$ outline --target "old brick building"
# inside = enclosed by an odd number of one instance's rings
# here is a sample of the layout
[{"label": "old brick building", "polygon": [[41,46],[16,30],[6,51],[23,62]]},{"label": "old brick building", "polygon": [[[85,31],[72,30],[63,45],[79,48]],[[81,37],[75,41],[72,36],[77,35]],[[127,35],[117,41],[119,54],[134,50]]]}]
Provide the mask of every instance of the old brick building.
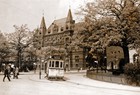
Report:
[{"label": "old brick building", "polygon": [[42,17],[42,21],[41,22],[40,28],[39,28],[35,31],[34,40],[34,45],[37,49],[44,48],[45,52],[46,52],[45,59],[46,61],[49,56],[60,56],[65,62],[67,68],[70,69],[76,69],[80,67],[81,68],[85,68],[85,63],[84,58],[85,58],[83,53],[83,49],[78,47],[78,48],[73,47],[75,46],[71,46],[71,43],[73,43],[72,37],[77,31],[75,27],[77,27],[78,23],[75,23],[75,20],[73,20],[72,14],[70,9],[69,9],[67,17],[55,20],[53,22],[48,28],[47,30],[44,17]]}]

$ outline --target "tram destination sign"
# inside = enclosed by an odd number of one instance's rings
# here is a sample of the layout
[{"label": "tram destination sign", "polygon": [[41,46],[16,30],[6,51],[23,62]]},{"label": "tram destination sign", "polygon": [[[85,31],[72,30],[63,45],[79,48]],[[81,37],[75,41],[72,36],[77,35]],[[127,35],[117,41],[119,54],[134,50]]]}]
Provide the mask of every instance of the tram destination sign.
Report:
[{"label": "tram destination sign", "polygon": [[55,59],[59,60],[63,58],[59,55],[53,55],[52,58]]}]

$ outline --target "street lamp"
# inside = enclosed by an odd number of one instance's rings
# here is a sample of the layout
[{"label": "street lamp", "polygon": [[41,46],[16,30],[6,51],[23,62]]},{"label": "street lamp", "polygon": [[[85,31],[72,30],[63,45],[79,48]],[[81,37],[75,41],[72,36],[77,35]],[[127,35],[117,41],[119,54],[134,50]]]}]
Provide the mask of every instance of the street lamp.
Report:
[{"label": "street lamp", "polygon": [[39,79],[41,79],[41,62],[42,64],[41,55],[41,50],[37,50],[37,54],[39,57],[39,63],[40,61],[39,70]]},{"label": "street lamp", "polygon": [[44,59],[41,59],[44,57],[40,57],[40,70],[39,75],[39,79],[41,79],[41,76],[42,64],[44,61]]},{"label": "street lamp", "polygon": [[40,58],[40,70],[39,75],[39,79],[41,79],[41,74],[42,64],[44,61],[44,60]]}]

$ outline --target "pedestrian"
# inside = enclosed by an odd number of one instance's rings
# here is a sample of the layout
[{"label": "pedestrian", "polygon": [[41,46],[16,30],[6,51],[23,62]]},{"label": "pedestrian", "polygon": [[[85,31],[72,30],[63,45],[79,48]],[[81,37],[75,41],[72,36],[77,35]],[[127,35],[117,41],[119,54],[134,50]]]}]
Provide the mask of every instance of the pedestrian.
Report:
[{"label": "pedestrian", "polygon": [[18,79],[19,71],[18,67],[15,67],[13,74],[13,76],[14,74],[13,79],[15,78]]},{"label": "pedestrian", "polygon": [[33,65],[34,73],[36,73],[36,70],[37,66],[35,62]]},{"label": "pedestrian", "polygon": [[11,77],[11,66],[9,65],[7,66],[8,72],[9,77]]},{"label": "pedestrian", "polygon": [[13,80],[15,77],[15,65],[13,68]]},{"label": "pedestrian", "polygon": [[7,65],[4,71],[4,76],[3,81],[4,83],[6,76],[8,80],[11,81],[9,77],[9,71]]}]

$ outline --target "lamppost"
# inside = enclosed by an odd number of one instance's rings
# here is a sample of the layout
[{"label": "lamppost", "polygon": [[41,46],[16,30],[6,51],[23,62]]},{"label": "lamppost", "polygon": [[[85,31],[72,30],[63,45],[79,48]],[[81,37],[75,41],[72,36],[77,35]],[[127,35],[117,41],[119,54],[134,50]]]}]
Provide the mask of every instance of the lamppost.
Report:
[{"label": "lamppost", "polygon": [[39,79],[41,79],[41,75],[42,71],[41,73],[42,68],[42,64],[44,61],[45,60],[40,57],[40,70],[39,75]]},{"label": "lamppost", "polygon": [[37,50],[37,54],[39,57],[39,64],[40,62],[39,67],[39,79],[41,79],[41,62],[42,64],[41,56],[41,49],[39,50]]}]

